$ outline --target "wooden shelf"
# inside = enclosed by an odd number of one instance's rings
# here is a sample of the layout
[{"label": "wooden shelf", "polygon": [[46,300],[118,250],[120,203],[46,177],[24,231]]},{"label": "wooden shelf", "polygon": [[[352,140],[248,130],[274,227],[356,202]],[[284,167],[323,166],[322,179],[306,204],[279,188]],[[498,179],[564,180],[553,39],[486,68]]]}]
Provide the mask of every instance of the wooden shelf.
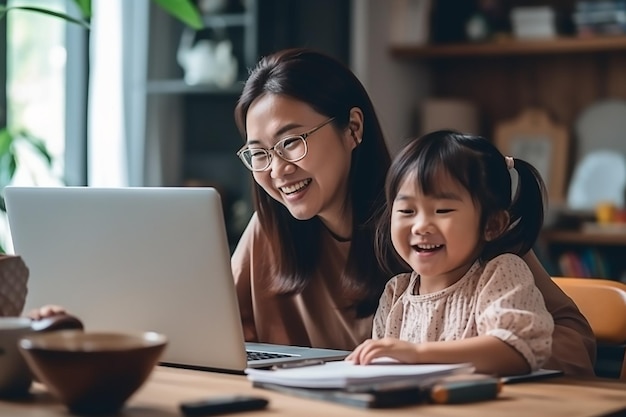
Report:
[{"label": "wooden shelf", "polygon": [[466,43],[418,46],[404,45],[390,45],[390,53],[397,58],[452,58],[461,57],[531,55],[584,53],[626,50],[626,36],[606,36],[585,38],[565,37],[555,39],[537,40],[521,40],[509,39],[495,42],[483,43]]},{"label": "wooden shelf", "polygon": [[245,26],[250,24],[254,18],[253,13],[236,13],[232,14],[208,14],[203,16],[202,18],[204,25],[208,28],[217,27],[240,26]]},{"label": "wooden shelf", "polygon": [[548,243],[594,245],[621,246],[626,246],[626,234],[618,233],[588,232],[572,231],[544,230],[539,238]]},{"label": "wooden shelf", "polygon": [[171,79],[169,80],[154,80],[148,81],[146,88],[146,92],[150,94],[236,94],[240,93],[243,87],[243,82],[238,81],[229,87],[225,88],[221,88],[211,84],[188,85],[184,80],[178,79]]}]

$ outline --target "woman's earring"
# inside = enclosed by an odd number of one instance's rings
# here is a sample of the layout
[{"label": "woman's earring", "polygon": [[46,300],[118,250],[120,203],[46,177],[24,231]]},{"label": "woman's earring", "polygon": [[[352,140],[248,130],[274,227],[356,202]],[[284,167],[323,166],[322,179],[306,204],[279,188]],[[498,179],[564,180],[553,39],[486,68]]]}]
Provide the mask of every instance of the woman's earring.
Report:
[{"label": "woman's earring", "polygon": [[351,134],[355,142],[356,146],[360,145],[362,138],[357,137],[357,136],[354,130],[351,129]]}]

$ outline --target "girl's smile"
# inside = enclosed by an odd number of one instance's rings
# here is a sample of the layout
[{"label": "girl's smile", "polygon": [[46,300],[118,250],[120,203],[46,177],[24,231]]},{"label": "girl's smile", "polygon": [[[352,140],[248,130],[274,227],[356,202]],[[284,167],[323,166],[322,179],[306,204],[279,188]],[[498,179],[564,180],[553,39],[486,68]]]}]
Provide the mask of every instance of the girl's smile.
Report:
[{"label": "girl's smile", "polygon": [[446,174],[437,182],[439,190],[447,190],[444,192],[437,192],[432,195],[424,195],[417,185],[416,178],[412,174],[402,182],[392,206],[391,229],[392,242],[398,253],[420,276],[427,288],[444,288],[454,283],[463,276],[478,256],[481,243],[479,230],[480,210],[475,204],[467,191]]}]

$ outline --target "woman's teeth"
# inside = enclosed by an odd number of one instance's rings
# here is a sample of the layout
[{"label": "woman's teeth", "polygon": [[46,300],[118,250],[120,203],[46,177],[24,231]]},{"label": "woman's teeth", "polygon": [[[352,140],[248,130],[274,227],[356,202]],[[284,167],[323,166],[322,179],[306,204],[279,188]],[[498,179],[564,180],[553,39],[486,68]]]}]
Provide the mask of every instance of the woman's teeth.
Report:
[{"label": "woman's teeth", "polygon": [[296,192],[304,188],[310,184],[311,180],[312,179],[306,179],[290,186],[280,187],[281,191],[286,194],[291,194]]}]

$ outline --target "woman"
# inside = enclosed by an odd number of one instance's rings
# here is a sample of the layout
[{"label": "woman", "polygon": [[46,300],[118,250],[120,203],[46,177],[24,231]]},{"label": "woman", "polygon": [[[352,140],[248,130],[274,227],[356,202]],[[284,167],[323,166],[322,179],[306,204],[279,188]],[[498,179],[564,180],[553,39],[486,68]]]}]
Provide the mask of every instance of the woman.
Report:
[{"label": "woman", "polygon": [[[237,153],[253,176],[255,213],[243,234],[231,260],[246,340],[264,342],[351,350],[371,336],[372,317],[387,280],[402,270],[399,265],[392,271],[383,271],[374,257],[374,222],[384,204],[383,189],[390,158],[374,108],[364,88],[354,74],[339,62],[321,53],[304,49],[279,51],[262,59],[250,74],[235,110],[235,120],[247,144]],[[555,321],[553,353],[547,367],[562,370],[569,374],[592,375],[592,363],[595,353],[595,340],[588,324],[574,304],[552,281],[531,251],[524,257]]]}]

